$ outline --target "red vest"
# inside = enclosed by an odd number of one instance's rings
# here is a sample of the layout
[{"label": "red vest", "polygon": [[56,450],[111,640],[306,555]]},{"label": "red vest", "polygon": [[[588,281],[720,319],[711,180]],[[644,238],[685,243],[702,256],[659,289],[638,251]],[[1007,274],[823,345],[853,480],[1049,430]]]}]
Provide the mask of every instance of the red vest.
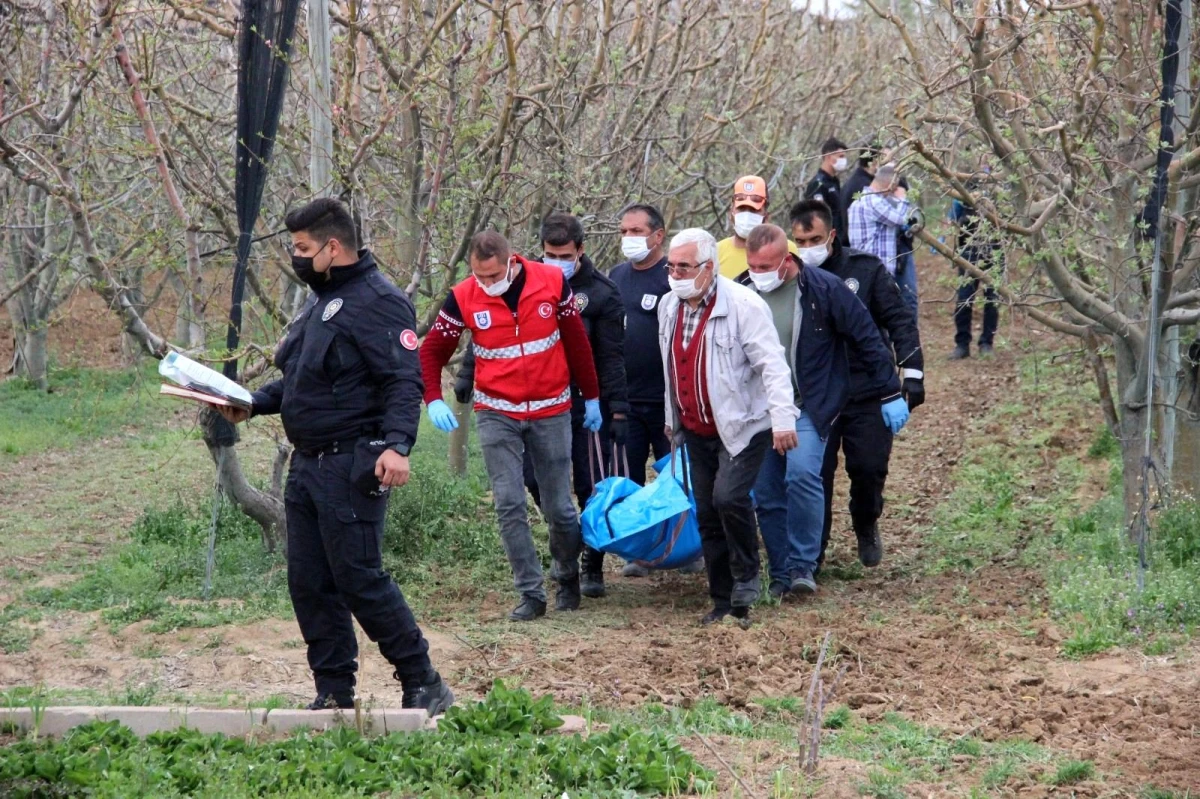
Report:
[{"label": "red vest", "polygon": [[491,410],[521,420],[550,417],[571,408],[570,372],[558,325],[558,306],[563,294],[563,272],[557,268],[513,256],[522,266],[525,282],[514,315],[502,297],[489,297],[471,275],[452,289],[465,325],[472,333],[472,346],[476,360],[474,410]]},{"label": "red vest", "polygon": [[705,329],[715,303],[715,297],[705,308],[687,348],[683,346],[682,339],[684,303],[680,303],[672,338],[671,355],[671,369],[673,388],[680,413],[681,427],[701,436],[716,437],[718,433],[707,389],[707,375]]}]

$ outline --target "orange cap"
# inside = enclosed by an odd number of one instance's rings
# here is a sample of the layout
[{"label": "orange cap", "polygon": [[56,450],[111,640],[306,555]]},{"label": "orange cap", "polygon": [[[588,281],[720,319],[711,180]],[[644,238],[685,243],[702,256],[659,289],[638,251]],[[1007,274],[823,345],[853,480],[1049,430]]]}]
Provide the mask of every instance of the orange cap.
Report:
[{"label": "orange cap", "polygon": [[738,178],[734,185],[733,203],[735,208],[748,207],[759,212],[766,206],[768,197],[767,186],[764,179],[756,175],[748,175]]}]

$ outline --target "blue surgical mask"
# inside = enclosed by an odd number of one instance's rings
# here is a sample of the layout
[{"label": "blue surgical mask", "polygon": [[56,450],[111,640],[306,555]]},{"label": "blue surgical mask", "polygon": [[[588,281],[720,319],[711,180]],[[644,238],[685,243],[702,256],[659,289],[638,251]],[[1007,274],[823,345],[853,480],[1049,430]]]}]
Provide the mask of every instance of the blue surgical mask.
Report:
[{"label": "blue surgical mask", "polygon": [[544,257],[542,263],[557,267],[562,271],[565,279],[570,279],[576,271],[578,262],[577,259],[559,259]]}]

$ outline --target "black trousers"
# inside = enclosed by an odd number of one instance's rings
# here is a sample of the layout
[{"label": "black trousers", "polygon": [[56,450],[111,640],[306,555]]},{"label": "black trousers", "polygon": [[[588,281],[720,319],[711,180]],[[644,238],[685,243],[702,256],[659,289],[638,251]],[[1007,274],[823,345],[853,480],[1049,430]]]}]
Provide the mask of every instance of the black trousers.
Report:
[{"label": "black trousers", "polygon": [[[957,346],[969,347],[972,339],[972,330],[973,307],[976,302],[981,281],[959,269],[960,283],[957,291],[954,318],[956,330],[955,341]],[[982,329],[979,340],[980,345],[992,345],[999,321],[999,295],[993,287],[985,286],[983,293]],[[991,269],[992,260],[984,260],[979,262],[983,269]]]},{"label": "black trousers", "polygon": [[628,428],[626,451],[629,462],[630,479],[640,485],[645,485],[646,475],[646,465],[652,453],[655,461],[670,454],[670,442],[664,432],[665,418],[665,407],[663,402],[651,403],[631,402],[628,417]]},{"label": "black trousers", "polygon": [[832,525],[833,484],[839,461],[839,451],[844,449],[846,471],[850,480],[849,508],[853,529],[865,533],[881,516],[884,504],[883,496],[894,436],[884,423],[879,399],[848,403],[833,425],[826,446],[822,474],[825,498],[825,509],[821,548],[818,564],[823,563]]},{"label": "black trousers", "polygon": [[350,693],[355,685],[357,643],[352,623],[352,615],[403,679],[424,677],[431,669],[428,645],[398,586],[382,566],[382,541],[388,497],[368,497],[357,490],[349,479],[353,453],[310,457],[294,451],[285,492],[288,545],[287,562],[289,590],[318,693]]},{"label": "black trousers", "polygon": [[717,610],[731,609],[731,594],[735,583],[751,581],[758,576],[760,567],[756,518],[750,493],[756,481],[766,453],[773,441],[772,431],[768,430],[755,435],[744,450],[732,457],[719,438],[700,436],[684,429],[684,436],[690,463],[689,477],[695,495],[698,523],[708,576],[710,596]]}]

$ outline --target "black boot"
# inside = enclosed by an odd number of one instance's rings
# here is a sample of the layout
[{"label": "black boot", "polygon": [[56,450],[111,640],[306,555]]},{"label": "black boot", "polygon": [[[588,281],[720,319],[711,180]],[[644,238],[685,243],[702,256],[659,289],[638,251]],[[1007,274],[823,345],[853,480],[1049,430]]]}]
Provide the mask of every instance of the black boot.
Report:
[{"label": "black boot", "polygon": [[394,676],[403,684],[402,703],[401,707],[405,709],[425,709],[430,717],[442,714],[454,703],[455,699],[453,692],[444,682],[438,673],[434,671],[421,680],[410,680],[406,682],[397,672]]},{"label": "black boot", "polygon": [[970,357],[969,349],[968,345],[957,345],[948,358],[948,360],[959,360],[966,359]]},{"label": "black boot", "polygon": [[881,539],[878,529],[877,523],[872,523],[869,528],[860,531],[856,529],[855,533],[857,540],[859,560],[866,567],[874,567],[879,565],[883,557],[883,551]]},{"label": "black boot", "polygon": [[352,709],[354,706],[354,701],[353,690],[344,692],[319,692],[316,697],[305,709],[310,710],[345,709]]},{"label": "black boot", "polygon": [[577,574],[574,578],[560,580],[556,596],[556,602],[555,607],[556,611],[571,611],[578,610],[580,606],[581,586],[580,578]]},{"label": "black boot", "polygon": [[589,547],[584,550],[581,567],[582,576],[581,583],[581,592],[583,596],[591,598],[600,598],[605,596],[606,592],[603,571],[603,559],[604,553]]},{"label": "black boot", "polygon": [[509,621],[520,622],[532,621],[545,615],[546,609],[546,602],[533,597],[525,596],[517,607],[509,614]]}]

